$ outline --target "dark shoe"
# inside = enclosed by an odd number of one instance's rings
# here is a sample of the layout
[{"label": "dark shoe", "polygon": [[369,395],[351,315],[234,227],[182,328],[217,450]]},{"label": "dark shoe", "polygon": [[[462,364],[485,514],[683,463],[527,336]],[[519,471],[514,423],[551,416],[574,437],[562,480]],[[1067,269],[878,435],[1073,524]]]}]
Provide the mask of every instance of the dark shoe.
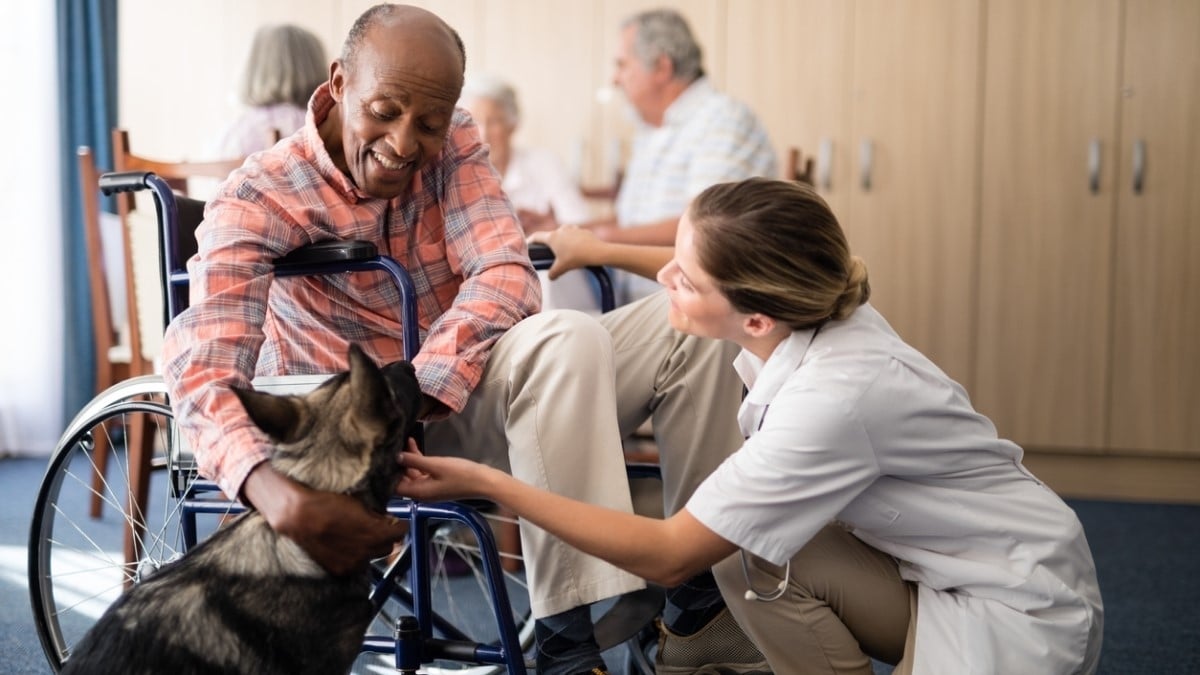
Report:
[{"label": "dark shoe", "polygon": [[659,675],[770,675],[771,671],[764,656],[745,634],[726,608],[696,634],[681,637],[659,623],[659,638],[655,672]]}]

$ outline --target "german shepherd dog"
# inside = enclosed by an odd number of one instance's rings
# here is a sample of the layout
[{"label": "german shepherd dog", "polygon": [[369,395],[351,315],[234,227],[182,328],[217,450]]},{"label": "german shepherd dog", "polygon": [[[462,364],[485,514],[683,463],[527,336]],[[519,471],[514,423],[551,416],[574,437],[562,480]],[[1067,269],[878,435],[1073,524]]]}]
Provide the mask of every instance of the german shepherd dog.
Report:
[{"label": "german shepherd dog", "polygon": [[[351,576],[330,576],[293,542],[273,532],[263,516],[251,509],[182,557],[124,593],[87,633],[67,660],[63,673],[86,675],[238,673],[250,675],[347,673],[352,666],[373,613],[368,597],[370,583],[368,567]],[[360,498],[369,509],[384,512],[401,470],[396,460],[415,424],[421,395],[412,365],[401,361],[380,369],[356,346],[350,346],[350,368],[304,396],[279,396],[248,390],[236,391],[249,416],[276,444],[271,462],[276,470],[315,489],[346,493]]]}]

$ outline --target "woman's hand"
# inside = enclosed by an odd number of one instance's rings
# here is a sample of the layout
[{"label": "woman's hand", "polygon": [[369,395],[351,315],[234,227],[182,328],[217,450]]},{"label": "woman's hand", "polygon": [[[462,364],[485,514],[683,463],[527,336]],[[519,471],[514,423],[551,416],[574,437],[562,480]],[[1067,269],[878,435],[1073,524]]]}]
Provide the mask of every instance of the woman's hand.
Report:
[{"label": "woman's hand", "polygon": [[496,470],[473,461],[454,457],[427,457],[420,452],[414,441],[410,439],[407,449],[398,456],[398,461],[404,466],[404,471],[395,491],[399,495],[421,501],[443,501],[486,496],[483,489],[489,473]]},{"label": "woman's hand", "polygon": [[556,279],[566,272],[589,266],[607,264],[600,258],[603,243],[592,230],[573,226],[565,226],[553,230],[534,232],[527,237],[528,243],[541,243],[546,245],[555,253],[555,261],[548,271],[550,280]]}]

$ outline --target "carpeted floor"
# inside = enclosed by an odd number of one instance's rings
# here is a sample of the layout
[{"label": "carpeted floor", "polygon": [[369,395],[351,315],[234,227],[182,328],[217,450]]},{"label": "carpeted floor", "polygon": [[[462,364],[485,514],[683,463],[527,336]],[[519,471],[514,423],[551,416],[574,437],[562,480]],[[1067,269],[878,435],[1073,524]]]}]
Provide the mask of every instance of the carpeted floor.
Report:
[{"label": "carpeted floor", "polygon": [[[1200,506],[1071,501],[1084,525],[1095,557],[1106,608],[1105,644],[1099,672],[1105,675],[1156,675],[1168,673],[1200,673]],[[26,543],[30,516],[44,464],[40,459],[0,459],[0,671],[8,675],[44,675],[51,673],[42,656],[29,607],[26,574]]]}]

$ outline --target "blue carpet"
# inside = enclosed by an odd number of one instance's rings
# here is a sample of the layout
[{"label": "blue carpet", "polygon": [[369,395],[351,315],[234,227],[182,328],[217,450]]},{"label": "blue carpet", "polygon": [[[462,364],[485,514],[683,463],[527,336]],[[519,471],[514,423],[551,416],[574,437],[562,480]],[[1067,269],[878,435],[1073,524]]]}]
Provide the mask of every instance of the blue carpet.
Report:
[{"label": "blue carpet", "polygon": [[[1200,674],[1200,506],[1119,503],[1075,500],[1070,503],[1083,523],[1095,557],[1106,610],[1105,643],[1100,668],[1102,675],[1158,675],[1163,673]],[[41,459],[0,459],[0,671],[8,675],[47,675],[51,672],[44,660],[34,628],[27,591],[25,550],[32,507],[45,465]]]}]

